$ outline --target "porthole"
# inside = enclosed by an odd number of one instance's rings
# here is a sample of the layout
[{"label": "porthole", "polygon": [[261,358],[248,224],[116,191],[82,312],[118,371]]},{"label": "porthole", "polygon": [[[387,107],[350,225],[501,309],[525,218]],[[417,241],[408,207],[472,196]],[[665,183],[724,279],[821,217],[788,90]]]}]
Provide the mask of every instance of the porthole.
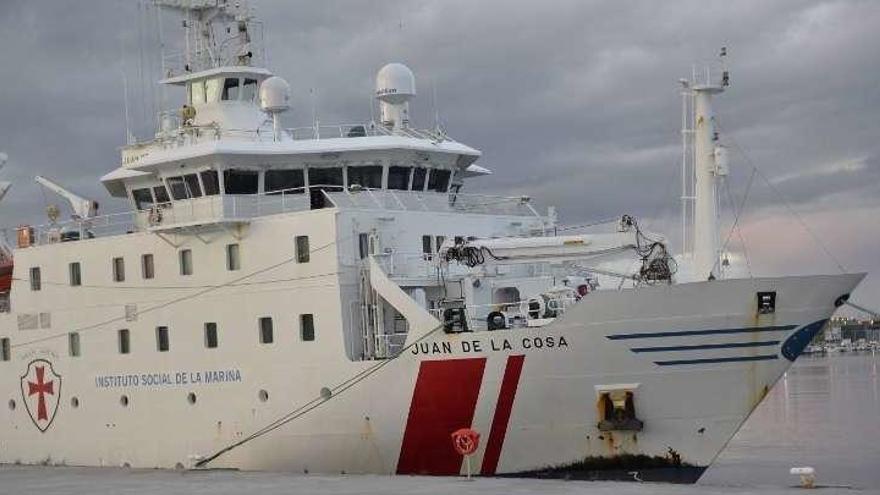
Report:
[{"label": "porthole", "polygon": [[72,407],[74,408],[78,408],[79,406],[79,399],[75,396],[73,397],[72,397],[70,402]]},{"label": "porthole", "polygon": [[8,406],[11,411],[14,411],[16,408],[16,403],[14,399],[10,399],[8,403]]},{"label": "porthole", "polygon": [[127,407],[129,404],[129,399],[127,395],[122,395],[120,398],[120,403],[123,407]]},{"label": "porthole", "polygon": [[259,399],[261,402],[265,402],[268,400],[269,396],[268,392],[265,390],[260,390],[258,395]]},{"label": "porthole", "polygon": [[195,393],[191,392],[187,395],[187,402],[188,400],[189,404],[194,405],[197,401],[197,397]]}]

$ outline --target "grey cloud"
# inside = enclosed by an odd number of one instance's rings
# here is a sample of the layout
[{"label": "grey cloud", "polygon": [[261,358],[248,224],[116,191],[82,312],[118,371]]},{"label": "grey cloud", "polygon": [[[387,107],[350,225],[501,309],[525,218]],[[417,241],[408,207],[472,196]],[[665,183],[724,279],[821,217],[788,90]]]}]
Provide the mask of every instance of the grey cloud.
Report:
[{"label": "grey cloud", "polygon": [[[653,225],[677,232],[677,186],[680,107],[677,80],[690,73],[692,62],[712,59],[720,45],[729,46],[733,86],[716,104],[724,138],[745,150],[749,159],[735,152],[729,186],[735,197],[742,196],[753,161],[804,216],[838,212],[845,224],[849,207],[878,210],[880,71],[875,62],[880,39],[880,4],[867,0],[616,2],[561,0],[541,2],[486,0],[402,0],[298,2],[255,0],[256,11],[264,19],[271,69],[291,81],[294,110],[284,118],[290,126],[311,125],[314,106],[322,123],[368,120],[373,73],[387,61],[403,61],[415,70],[420,92],[412,110],[418,125],[434,125],[434,93],[442,123],[452,136],[485,152],[482,162],[497,175],[472,181],[469,190],[497,194],[529,194],[541,205],[556,204],[565,222],[577,223],[624,212],[643,216]],[[0,66],[4,76],[0,96],[0,148],[10,153],[11,163],[0,175],[17,183],[0,210],[0,225],[42,221],[43,199],[30,178],[37,173],[48,174],[118,210],[126,205],[109,200],[96,178],[115,167],[124,137],[121,73],[124,53],[134,131],[144,139],[153,128],[157,91],[137,76],[159,78],[155,32],[137,20],[144,4],[132,1],[51,2],[8,0],[0,3]],[[787,213],[769,188],[757,182],[743,224]],[[875,271],[880,265],[870,249],[850,249],[864,239],[828,238],[831,248],[859,258],[854,264]],[[880,283],[870,278],[866,295],[880,306]],[[837,171],[836,164],[863,158],[863,168]],[[166,37],[170,43],[175,27],[166,18]]]}]

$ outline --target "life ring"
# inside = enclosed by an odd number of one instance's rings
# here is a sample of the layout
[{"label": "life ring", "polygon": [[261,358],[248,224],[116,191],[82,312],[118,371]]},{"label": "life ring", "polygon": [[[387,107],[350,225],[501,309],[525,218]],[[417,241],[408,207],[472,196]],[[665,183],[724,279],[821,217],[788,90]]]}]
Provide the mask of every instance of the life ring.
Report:
[{"label": "life ring", "polygon": [[452,433],[451,437],[452,437],[453,446],[458,453],[463,456],[467,456],[473,454],[478,448],[480,436],[478,432],[470,428],[462,428]]},{"label": "life ring", "polygon": [[577,293],[579,297],[583,297],[589,294],[591,289],[589,285],[587,284],[582,284],[577,287]]}]

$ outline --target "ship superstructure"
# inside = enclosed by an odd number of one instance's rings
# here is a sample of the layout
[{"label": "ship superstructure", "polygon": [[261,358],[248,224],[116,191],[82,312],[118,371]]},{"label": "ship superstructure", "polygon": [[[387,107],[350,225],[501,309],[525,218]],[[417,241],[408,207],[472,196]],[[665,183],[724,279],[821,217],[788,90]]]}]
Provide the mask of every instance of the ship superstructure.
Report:
[{"label": "ship superstructure", "polygon": [[465,182],[492,172],[475,164],[482,154],[439,130],[417,130],[408,115],[416,90],[414,74],[404,64],[388,64],[377,73],[375,95],[380,107],[378,122],[284,129],[279,115],[288,108],[288,84],[256,64],[260,54],[251,36],[252,13],[242,3],[203,1],[158,3],[182,15],[188,48],[178,71],[169,68],[162,85],[183,87],[186,100],[161,116],[155,138],[123,146],[120,167],[101,178],[111,195],[130,200],[133,211],[18,228],[12,281],[0,319],[0,389],[9,404],[0,433],[0,461],[146,467],[216,466],[340,473],[460,474],[463,462],[450,443],[450,432],[469,426],[484,434],[474,458],[482,475],[591,471],[595,460],[646,458],[667,462],[675,477],[692,480],[708,465],[863,275],[724,279],[717,244],[714,181],[726,166],[714,130],[710,98],[724,86],[695,80],[688,86],[692,99],[694,243],[692,253],[675,263],[661,235],[645,231],[627,214],[607,232],[570,232],[558,224],[554,210],[538,212],[528,197],[502,198],[466,194]]}]

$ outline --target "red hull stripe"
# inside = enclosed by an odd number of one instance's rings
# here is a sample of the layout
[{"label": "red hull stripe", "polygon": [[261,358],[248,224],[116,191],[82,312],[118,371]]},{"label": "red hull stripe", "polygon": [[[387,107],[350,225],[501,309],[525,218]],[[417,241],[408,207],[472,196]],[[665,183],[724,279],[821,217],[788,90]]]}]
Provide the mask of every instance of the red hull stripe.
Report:
[{"label": "red hull stripe", "polygon": [[520,378],[525,355],[508,356],[508,358],[490,431],[483,459],[481,470],[481,475],[495,475],[508,426],[514,401]]},{"label": "red hull stripe", "polygon": [[420,366],[407,421],[397,467],[397,474],[456,475],[460,473],[463,458],[454,450],[451,435],[457,429],[471,427],[486,362],[485,357],[436,361],[423,361]]}]

